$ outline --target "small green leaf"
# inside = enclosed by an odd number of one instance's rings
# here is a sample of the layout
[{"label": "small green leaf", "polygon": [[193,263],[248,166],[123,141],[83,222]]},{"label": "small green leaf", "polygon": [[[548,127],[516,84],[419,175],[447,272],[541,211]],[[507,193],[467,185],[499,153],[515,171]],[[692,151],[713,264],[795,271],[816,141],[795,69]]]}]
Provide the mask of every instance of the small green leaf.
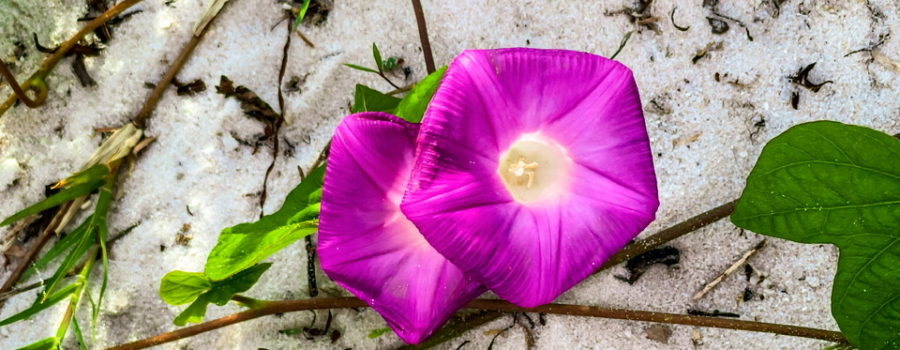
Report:
[{"label": "small green leaf", "polygon": [[311,0],[304,0],[304,1],[301,7],[293,25],[292,30],[292,31],[296,31],[296,30],[304,19],[309,7]]},{"label": "small green leaf", "polygon": [[373,330],[368,334],[368,338],[372,339],[380,337],[385,334],[392,330],[389,328],[380,328],[378,329]]},{"label": "small green leaf", "polygon": [[12,215],[0,223],[0,226],[5,226],[29,216],[57,206],[85,195],[89,194],[101,186],[102,186],[109,172],[109,168],[103,164],[98,164],[59,182],[63,188],[60,192],[53,195]]},{"label": "small green leaf", "polygon": [[212,287],[212,283],[208,279],[205,274],[201,273],[180,271],[176,270],[168,273],[164,276],[161,282],[159,292],[162,299],[167,303],[171,305],[181,305],[193,302],[202,294],[207,292]]},{"label": "small green leaf", "polygon": [[57,258],[64,253],[65,253],[77,243],[80,235],[67,234],[54,245],[52,247],[45,255],[31,265],[23,274],[21,278],[24,280],[46,267]]},{"label": "small green leaf", "polygon": [[80,348],[83,350],[89,350],[87,346],[87,344],[85,340],[80,326],[76,317],[72,316],[72,323],[74,332]]},{"label": "small green leaf", "polygon": [[345,66],[355,69],[367,72],[376,73],[376,74],[379,73],[378,71],[373,69],[357,65],[348,63],[344,63]]},{"label": "small green leaf", "polygon": [[814,122],[795,126],[769,142],[764,148],[757,163],[747,179],[747,185],[731,218],[735,225],[763,234],[804,243],[830,243],[839,246],[840,255],[832,293],[832,313],[842,332],[851,343],[863,350],[900,349],[900,239],[900,141],[888,135],[868,128],[832,122]]},{"label": "small green leaf", "polygon": [[351,110],[351,112],[355,113],[367,111],[375,111],[392,113],[401,101],[400,99],[380,92],[361,84],[357,84],[354,99],[354,104]]},{"label": "small green leaf", "polygon": [[56,337],[48,337],[31,344],[19,348],[16,350],[51,350],[58,349],[58,343]]},{"label": "small green leaf", "polygon": [[207,276],[213,281],[222,280],[257,263],[301,238],[313,233],[317,230],[317,223],[311,215],[318,212],[318,206],[314,205],[315,209],[308,209],[311,203],[310,199],[317,196],[313,194],[322,188],[325,166],[323,165],[313,171],[296,187],[287,196],[281,209],[254,222],[240,224],[223,230],[216,245],[208,257],[205,269]]},{"label": "small green leaf", "polygon": [[78,227],[69,234],[75,235],[76,242],[73,249],[68,253],[54,273],[45,283],[44,288],[40,295],[42,300],[48,298],[53,292],[56,287],[85,255],[93,244],[93,231],[91,228],[92,219],[95,215],[91,215]]},{"label": "small green leaf", "polygon": [[399,62],[399,58],[397,57],[389,57],[389,58],[383,61],[382,67],[384,71],[390,71],[397,67],[397,65]]},{"label": "small green leaf", "polygon": [[408,95],[400,101],[395,114],[399,117],[413,123],[420,123],[429,104],[440,84],[448,67],[444,66],[427,76],[415,85]]},{"label": "small green leaf", "polygon": [[80,283],[74,283],[63,288],[51,295],[42,302],[35,303],[30,307],[1,321],[0,322],[0,326],[4,326],[18,321],[26,319],[63,300],[76,291]]},{"label": "small green leaf", "polygon": [[[179,326],[183,326],[188,323],[197,323],[202,322],[205,316],[208,304],[213,303],[221,306],[227,304],[235,294],[241,293],[250,289],[258,280],[261,276],[271,265],[271,263],[263,263],[251,267],[242,271],[231,277],[221,281],[214,282],[210,285],[209,290],[195,297],[190,305],[174,319],[173,323]],[[191,274],[196,275],[201,273],[186,273],[179,271],[174,271],[186,275]],[[192,275],[191,279],[196,278]]]},{"label": "small green leaf", "polygon": [[377,67],[379,72],[383,72],[384,70],[384,65],[380,51],[375,43],[373,43],[372,48],[373,52],[373,56],[376,63],[376,67]]}]

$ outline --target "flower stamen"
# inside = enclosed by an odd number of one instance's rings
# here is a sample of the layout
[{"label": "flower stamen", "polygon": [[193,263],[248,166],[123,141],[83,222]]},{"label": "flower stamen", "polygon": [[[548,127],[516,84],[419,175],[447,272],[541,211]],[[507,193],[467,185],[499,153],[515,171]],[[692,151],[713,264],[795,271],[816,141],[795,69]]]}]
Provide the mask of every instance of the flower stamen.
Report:
[{"label": "flower stamen", "polygon": [[497,172],[506,188],[515,200],[521,203],[532,203],[555,197],[563,193],[568,181],[567,176],[571,162],[565,149],[553,140],[537,133],[522,135],[519,140],[513,143],[507,151],[501,155]]}]

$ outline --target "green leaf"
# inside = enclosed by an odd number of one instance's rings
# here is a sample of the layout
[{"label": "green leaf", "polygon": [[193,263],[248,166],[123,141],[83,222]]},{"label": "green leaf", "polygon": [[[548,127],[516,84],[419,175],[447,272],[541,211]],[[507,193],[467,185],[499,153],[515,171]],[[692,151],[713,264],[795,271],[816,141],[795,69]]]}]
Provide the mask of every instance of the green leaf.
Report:
[{"label": "green leaf", "polygon": [[380,51],[375,43],[373,43],[372,48],[373,52],[373,56],[376,63],[376,67],[377,67],[379,72],[383,72],[384,70],[384,65]]},{"label": "green leaf", "polygon": [[368,111],[375,111],[392,113],[401,101],[400,99],[380,92],[361,84],[357,84],[354,97],[354,104],[350,111],[354,113]]},{"label": "green leaf", "polygon": [[413,123],[420,123],[429,104],[440,84],[446,71],[447,67],[445,65],[427,76],[415,85],[408,95],[400,101],[395,114],[399,117]]},{"label": "green leaf", "polygon": [[397,67],[397,66],[399,62],[399,58],[397,57],[389,57],[389,58],[383,61],[382,66],[383,70],[386,71],[390,71]]},{"label": "green leaf", "polygon": [[377,338],[385,334],[391,330],[390,328],[380,328],[378,329],[373,330],[368,334],[368,338],[372,339]]},{"label": "green leaf", "polygon": [[793,127],[768,143],[747,180],[747,185],[731,219],[737,226],[763,234],[804,243],[830,243],[839,246],[840,256],[832,294],[832,312],[842,332],[851,343],[862,349],[900,349],[900,237],[900,141],[888,135],[868,128],[831,122],[813,122]]},{"label": "green leaf", "polygon": [[64,253],[65,253],[77,243],[80,236],[69,233],[61,239],[42,257],[31,265],[22,275],[21,279],[24,280],[46,267],[57,258]]},{"label": "green leaf", "polygon": [[272,263],[261,263],[244,270],[225,280],[214,283],[212,289],[207,293],[210,297],[210,302],[220,306],[227,304],[230,299],[236,294],[244,292],[250,289],[267,270],[271,267]]},{"label": "green leaf", "polygon": [[345,66],[355,69],[367,72],[376,73],[376,74],[379,73],[378,71],[373,69],[357,65],[348,63],[344,63]]},{"label": "green leaf", "polygon": [[[188,323],[195,323],[202,322],[205,316],[208,304],[213,303],[221,306],[227,304],[235,294],[241,293],[250,289],[258,280],[261,276],[271,265],[271,263],[265,263],[253,266],[225,280],[212,283],[208,291],[197,296],[189,306],[175,318],[174,323],[179,326],[183,326]],[[208,280],[202,273],[181,273],[186,274],[196,274],[201,275],[203,279]]]},{"label": "green leaf", "polygon": [[82,171],[81,171],[66,179],[63,180],[58,184],[64,188],[58,193],[18,212],[9,217],[0,223],[0,226],[5,226],[29,216],[57,206],[85,195],[89,194],[101,186],[102,186],[110,169],[104,164],[99,164]]},{"label": "green leaf", "polygon": [[62,279],[64,279],[67,275],[84,256],[93,244],[93,230],[91,229],[92,219],[95,215],[91,215],[77,228],[69,234],[75,236],[76,242],[73,249],[68,253],[54,273],[45,283],[43,291],[41,292],[39,300],[48,298]]},{"label": "green leaf", "polygon": [[167,273],[161,281],[159,292],[162,299],[167,303],[171,305],[183,305],[194,301],[202,294],[210,290],[212,284],[204,273],[179,271],[178,270]]},{"label": "green leaf", "polygon": [[174,319],[173,323],[178,326],[183,326],[189,323],[198,323],[203,321],[207,310],[207,307],[210,302],[208,294],[203,294],[192,303]]},{"label": "green leaf", "polygon": [[3,320],[0,320],[0,326],[4,326],[18,321],[26,319],[63,300],[76,291],[76,290],[80,283],[74,283],[63,288],[51,295],[42,302],[36,303],[26,309]]},{"label": "green leaf", "polygon": [[[326,166],[323,165],[313,171],[296,187],[288,194],[281,209],[274,213],[263,217],[257,222],[245,223],[224,229],[207,260],[205,272],[212,281],[222,280],[257,263],[301,238],[317,231],[317,222],[313,219],[317,218],[318,206],[314,203],[321,199],[321,190]],[[309,208],[312,203],[313,208]]]},{"label": "green leaf", "polygon": [[304,19],[309,7],[311,0],[304,0],[304,1],[295,20],[293,24],[292,31],[296,31],[296,30]]},{"label": "green leaf", "polygon": [[79,324],[77,319],[78,318],[73,316],[71,320],[72,320],[73,329],[80,347],[83,350],[89,350],[88,348]]},{"label": "green leaf", "polygon": [[16,350],[49,350],[58,349],[58,343],[56,337],[48,337],[31,344],[19,348]]}]

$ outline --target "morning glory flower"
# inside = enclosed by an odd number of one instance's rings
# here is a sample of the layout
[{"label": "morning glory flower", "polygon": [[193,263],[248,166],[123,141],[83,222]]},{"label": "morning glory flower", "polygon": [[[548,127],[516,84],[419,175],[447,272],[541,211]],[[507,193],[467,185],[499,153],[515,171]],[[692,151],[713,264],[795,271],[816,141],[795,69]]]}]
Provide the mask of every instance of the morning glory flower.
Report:
[{"label": "morning glory flower", "polygon": [[526,308],[548,303],[591,273],[653,221],[658,204],[656,181],[638,90],[630,69],[617,62],[591,54],[560,50],[502,49],[465,51],[454,60],[426,112],[417,142],[417,158],[401,208],[434,248],[467,273],[472,275],[502,298]]},{"label": "morning glory flower", "polygon": [[385,113],[368,112],[351,115],[345,118],[334,134],[325,176],[319,223],[318,251],[323,269],[328,276],[378,311],[402,339],[410,343],[418,343],[438,328],[458,309],[485,291],[484,287],[466,275],[429,245],[416,228],[402,213],[399,207],[414,161],[415,141],[419,126]]}]

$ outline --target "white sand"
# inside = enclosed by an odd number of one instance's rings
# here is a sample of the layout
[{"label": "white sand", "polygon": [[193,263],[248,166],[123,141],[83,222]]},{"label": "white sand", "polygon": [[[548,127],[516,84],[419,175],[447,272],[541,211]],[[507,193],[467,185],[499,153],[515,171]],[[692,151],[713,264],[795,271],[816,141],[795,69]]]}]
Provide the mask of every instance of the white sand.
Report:
[{"label": "white sand", "polygon": [[[711,34],[699,1],[680,2],[675,21],[692,27],[686,33],[675,30],[667,18],[676,1],[660,0],[651,5],[663,33],[637,32],[617,58],[632,68],[639,82],[656,161],[662,205],[650,233],[737,197],[763,143],[798,122],[828,119],[869,126],[892,134],[900,130],[899,73],[885,63],[866,63],[869,54],[843,55],[876,41],[879,34],[893,33],[879,51],[894,62],[900,61],[900,4],[891,0],[868,1],[882,15],[874,20],[864,1],[787,1],[776,18],[770,1],[722,2],[719,12],[746,22],[755,40],[750,42],[737,24],[723,35]],[[121,184],[122,192],[109,217],[113,233],[139,222],[139,227],[112,248],[111,283],[95,336],[97,348],[173,330],[172,318],[183,308],[166,306],[157,295],[159,280],[170,269],[199,271],[221,228],[254,219],[258,213],[258,194],[272,151],[241,146],[229,134],[248,139],[262,132],[261,124],[242,115],[238,102],[214,93],[220,74],[249,87],[277,109],[277,73],[285,36],[281,7],[272,1],[233,0],[179,76],[182,81],[203,78],[209,89],[195,96],[176,96],[171,88],[158,107],[147,133],[158,138]],[[155,82],[185,43],[206,2],[180,0],[169,6],[153,0],[137,6],[144,11],[118,27],[107,51],[85,62],[98,87],[81,88],[65,59],[50,79],[50,101],[40,109],[15,108],[0,118],[0,215],[4,217],[42,198],[44,186],[76,170],[102,138],[91,129],[121,125],[137,112],[149,91],[143,82]],[[286,93],[287,122],[280,136],[297,147],[293,157],[280,156],[270,182],[266,212],[272,212],[298,180],[297,166],[308,167],[343,114],[357,81],[386,91],[391,88],[376,77],[341,66],[346,62],[371,65],[371,42],[377,42],[385,55],[402,56],[414,69],[409,83],[425,75],[412,8],[408,0],[338,1],[324,25],[302,29],[317,45],[312,50],[295,37],[285,78],[304,77],[300,92]],[[625,33],[636,28],[623,17],[602,15],[632,1],[589,2],[499,1],[425,1],[424,5],[437,63],[446,65],[461,49],[521,46],[571,49],[611,56]],[[760,286],[733,275],[695,307],[735,312],[743,319],[836,329],[828,305],[838,251],[831,246],[803,245],[774,239],[750,263],[767,278]],[[682,251],[682,263],[672,268],[654,267],[632,287],[613,278],[622,267],[590,278],[557,300],[563,302],[681,313],[691,306],[690,296],[761,238],[722,221],[672,243]],[[336,310],[333,327],[344,334],[334,345],[327,337],[311,340],[277,333],[278,329],[306,327],[312,318],[310,311],[260,319],[159,347],[163,349],[274,349],[391,348],[402,343],[392,333],[372,341],[365,334],[385,324],[375,312]],[[690,349],[693,327],[675,327],[668,345],[644,338],[650,324],[578,317],[547,316],[547,325],[534,330],[539,349]],[[38,32],[44,46],[54,46],[73,32],[85,10],[81,0],[57,0],[45,5],[0,4],[0,58],[11,61],[14,41],[23,40],[30,49],[16,70],[21,79],[36,68],[41,55],[30,44],[30,32]],[[276,263],[248,295],[266,299],[300,298],[306,295],[305,250],[297,243],[270,259]],[[784,336],[702,328],[702,349],[820,349],[826,343]],[[54,334],[63,310],[59,306],[27,321],[0,328],[0,348],[14,348]],[[486,349],[492,337],[483,332],[507,326],[508,316],[443,345],[441,349],[454,349],[465,340],[472,341],[464,349]],[[811,62],[819,62],[810,77],[814,81],[835,80],[816,94],[791,84],[787,77]],[[494,349],[523,349],[523,332],[515,327],[497,340]],[[0,314],[3,318],[33,302],[33,292],[10,299]],[[691,57],[708,43],[722,41],[723,47],[692,65]],[[766,298],[738,304],[735,300],[747,285]],[[187,222],[193,239],[188,246],[175,245],[175,236]],[[208,318],[223,316],[240,309],[233,305],[209,308]],[[791,91],[801,92],[799,110],[790,108]],[[341,293],[319,273],[325,292]],[[763,118],[767,121],[751,141],[754,124]],[[743,87],[725,83],[737,78]],[[319,328],[326,313],[319,312]],[[722,83],[712,79],[719,71]]]}]

